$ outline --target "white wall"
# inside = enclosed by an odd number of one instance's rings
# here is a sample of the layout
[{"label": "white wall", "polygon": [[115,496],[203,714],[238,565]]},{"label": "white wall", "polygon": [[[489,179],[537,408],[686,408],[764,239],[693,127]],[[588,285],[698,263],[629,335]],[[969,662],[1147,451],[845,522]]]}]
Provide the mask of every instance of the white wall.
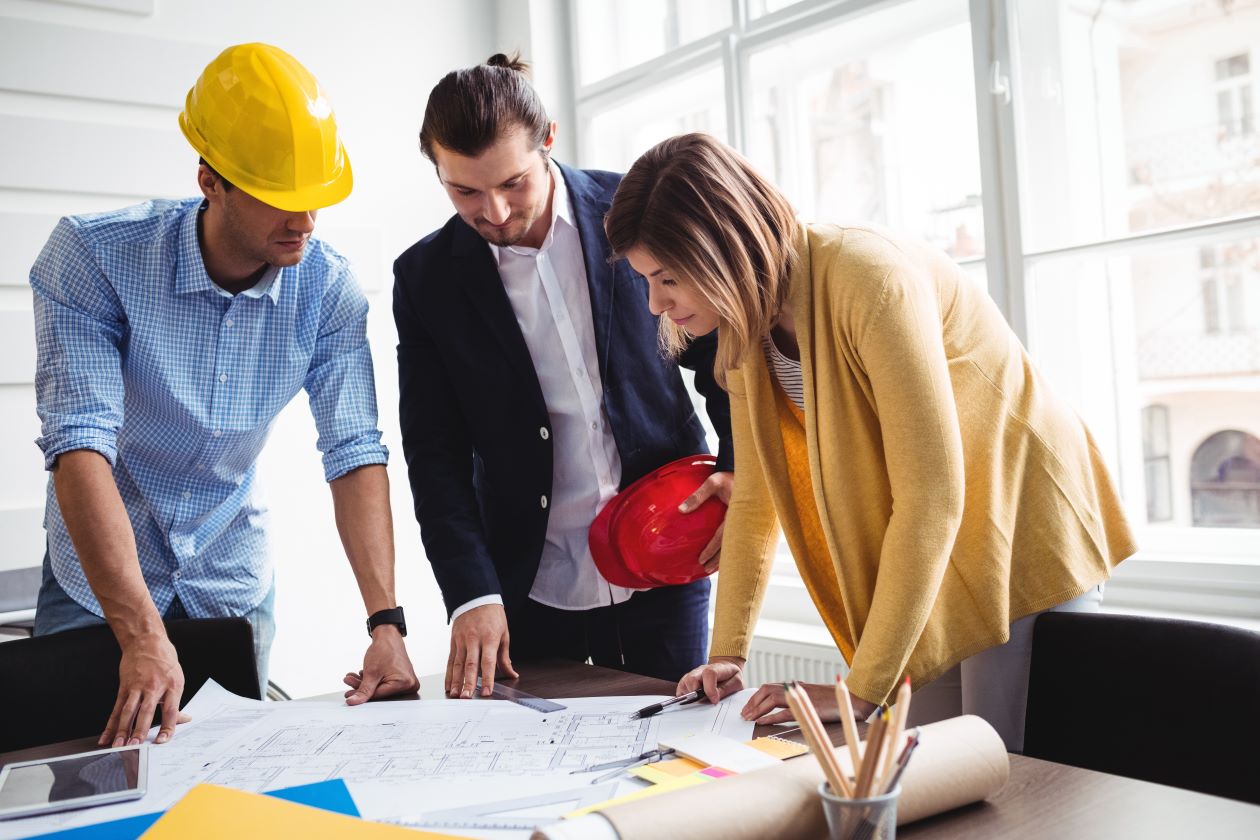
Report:
[{"label": "white wall", "polygon": [[[33,342],[26,272],[58,215],[115,208],[151,197],[193,195],[196,158],[175,126],[184,95],[208,60],[228,44],[261,39],[290,51],[314,72],[331,96],[356,171],[355,193],[345,203],[321,213],[317,233],[353,259],[371,303],[370,329],[384,437],[390,450],[398,566],[398,598],[408,608],[410,652],[419,673],[441,670],[449,643],[444,613],[415,525],[398,430],[394,326],[390,312],[391,262],[400,251],[445,220],[452,212],[416,142],[428,89],[447,71],[481,61],[495,50],[498,13],[492,0],[455,3],[385,0],[356,4],[325,0],[221,0],[212,4],[183,0],[81,0],[77,5],[31,0],[0,0],[0,533],[7,548],[0,555],[0,569],[38,564],[44,539],[39,525],[46,475],[33,440],[38,433],[33,391]],[[337,690],[344,671],[359,668],[366,641],[363,607],[337,537],[305,398],[299,397],[280,418],[260,466],[273,511],[273,545],[278,567],[278,632],[272,660],[272,677],[295,696]]]}]

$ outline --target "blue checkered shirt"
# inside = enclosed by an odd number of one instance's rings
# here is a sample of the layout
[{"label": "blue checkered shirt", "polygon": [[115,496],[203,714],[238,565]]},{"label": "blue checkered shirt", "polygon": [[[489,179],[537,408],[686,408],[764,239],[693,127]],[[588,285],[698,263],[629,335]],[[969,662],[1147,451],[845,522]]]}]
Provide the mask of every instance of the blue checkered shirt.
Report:
[{"label": "blue checkered shirt", "polygon": [[[378,427],[372,364],[366,333],[367,303],[346,261],[324,243],[311,238],[300,265],[270,271],[252,290],[233,296],[213,284],[202,262],[197,233],[200,198],[181,201],[155,201],[108,213],[62,218],[31,270],[37,349],[36,394],[43,435],[37,440],[49,470],[62,452],[93,449],[108,459],[135,532],[140,566],[157,609],[164,613],[177,595],[191,617],[242,615],[259,605],[274,580],[266,536],[267,511],[256,486],[256,461],[278,412],[304,387],[308,394],[327,481],[363,465],[387,462]],[[102,611],[87,582],[63,520],[50,476],[45,517],[50,560],[55,578],[75,601],[100,616]]]}]

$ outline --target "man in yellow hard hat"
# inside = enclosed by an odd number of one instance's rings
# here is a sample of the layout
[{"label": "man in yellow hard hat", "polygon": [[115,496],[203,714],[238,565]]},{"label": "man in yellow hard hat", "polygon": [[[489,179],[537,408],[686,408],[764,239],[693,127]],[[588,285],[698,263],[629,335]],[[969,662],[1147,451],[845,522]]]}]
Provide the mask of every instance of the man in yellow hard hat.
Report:
[{"label": "man in yellow hard hat", "polygon": [[350,704],[419,687],[403,641],[405,625],[394,595],[392,523],[366,327],[367,304],[346,261],[312,234],[317,210],[345,199],[352,187],[352,173],[328,100],[314,77],[289,54],[263,43],[229,47],[209,65],[189,93],[178,123],[201,159],[197,174],[200,199],[158,200],[113,212],[62,218],[31,270],[38,353],[36,386],[48,485],[46,523],[48,545],[35,622],[36,635],[108,622],[122,648],[119,694],[99,742],[116,745],[143,741],[161,705],[159,743],[173,736],[184,678],[162,618],[245,616],[253,625],[260,682],[264,687],[274,623],[274,572],[267,545],[266,508],[256,487],[256,461],[278,412],[302,389],[307,390],[342,540],[365,603],[371,640],[361,671],[346,676]]}]

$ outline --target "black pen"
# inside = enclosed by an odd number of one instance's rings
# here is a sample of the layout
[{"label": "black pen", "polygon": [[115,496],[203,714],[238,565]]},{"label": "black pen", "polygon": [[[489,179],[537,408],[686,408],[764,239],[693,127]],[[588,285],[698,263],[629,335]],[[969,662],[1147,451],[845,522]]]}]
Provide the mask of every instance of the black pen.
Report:
[{"label": "black pen", "polygon": [[640,719],[654,716],[671,705],[692,703],[704,698],[704,689],[700,688],[688,694],[679,696],[647,706],[631,714],[630,719]]}]

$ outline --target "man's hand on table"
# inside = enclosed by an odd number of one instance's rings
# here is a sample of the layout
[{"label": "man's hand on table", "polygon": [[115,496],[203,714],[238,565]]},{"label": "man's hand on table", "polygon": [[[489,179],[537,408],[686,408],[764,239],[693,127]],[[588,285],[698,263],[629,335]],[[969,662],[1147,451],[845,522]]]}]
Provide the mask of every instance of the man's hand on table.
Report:
[{"label": "man's hand on table", "polygon": [[448,697],[470,699],[476,690],[478,677],[482,680],[480,695],[487,698],[491,695],[497,668],[507,679],[517,679],[519,675],[512,666],[509,654],[509,632],[504,606],[497,604],[485,604],[465,612],[454,620],[451,631],[451,647],[446,671],[445,684]]},{"label": "man's hand on table", "polygon": [[98,745],[116,747],[143,742],[154,722],[159,704],[161,708],[160,729],[153,743],[161,744],[173,737],[176,725],[192,719],[178,711],[184,685],[184,676],[174,648],[163,631],[141,636],[123,645],[119,670],[119,690],[115,704],[105,729],[98,740]]},{"label": "man's hand on table", "polygon": [[344,695],[348,705],[358,705],[372,700],[400,694],[418,693],[420,684],[409,658],[402,636],[396,625],[382,624],[373,631],[371,643],[364,657],[363,670],[356,672],[347,673],[342,681],[351,688]]}]

